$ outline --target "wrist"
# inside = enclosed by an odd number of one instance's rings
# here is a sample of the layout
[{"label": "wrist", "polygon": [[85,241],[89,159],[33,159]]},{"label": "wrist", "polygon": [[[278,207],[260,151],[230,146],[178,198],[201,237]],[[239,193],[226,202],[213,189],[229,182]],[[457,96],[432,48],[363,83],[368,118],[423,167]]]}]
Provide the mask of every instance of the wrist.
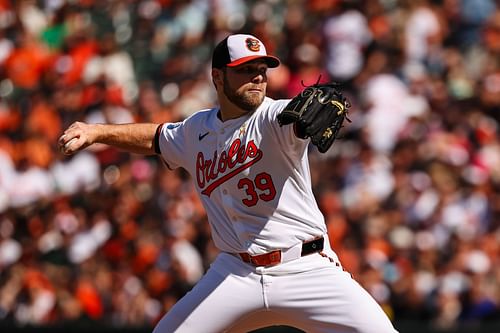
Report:
[{"label": "wrist", "polygon": [[99,143],[107,143],[106,134],[106,133],[110,133],[110,131],[105,129],[106,125],[104,124],[92,124],[91,126],[90,124],[89,139],[88,137],[89,141],[90,144]]}]

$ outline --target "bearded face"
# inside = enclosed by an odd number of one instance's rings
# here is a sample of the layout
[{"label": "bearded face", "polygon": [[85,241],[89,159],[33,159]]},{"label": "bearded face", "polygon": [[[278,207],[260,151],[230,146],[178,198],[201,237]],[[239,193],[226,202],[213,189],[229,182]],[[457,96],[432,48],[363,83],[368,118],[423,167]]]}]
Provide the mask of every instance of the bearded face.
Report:
[{"label": "bearded face", "polygon": [[[246,71],[248,74],[257,73],[256,75],[261,75],[265,79],[259,80],[250,80],[240,85],[233,85],[228,78],[228,73],[224,70],[223,79],[223,89],[224,93],[228,99],[230,101],[241,109],[249,112],[257,109],[264,100],[266,91],[266,77],[265,71],[267,70],[267,66],[262,69],[260,74],[252,68],[252,67],[240,69]],[[237,71],[237,73],[240,76],[245,74]]]}]

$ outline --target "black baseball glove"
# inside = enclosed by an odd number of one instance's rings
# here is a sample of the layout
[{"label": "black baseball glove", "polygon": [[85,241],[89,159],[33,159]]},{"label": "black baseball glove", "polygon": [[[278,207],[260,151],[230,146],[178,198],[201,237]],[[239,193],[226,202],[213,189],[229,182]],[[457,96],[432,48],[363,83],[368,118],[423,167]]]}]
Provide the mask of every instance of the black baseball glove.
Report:
[{"label": "black baseball glove", "polygon": [[307,87],[299,94],[293,98],[281,113],[277,117],[280,126],[294,123],[295,129],[295,134],[300,138],[304,139],[310,137],[313,144],[317,146],[318,150],[323,154],[330,148],[337,137],[345,118],[349,121],[347,114],[349,104],[341,92],[337,89],[338,85],[334,83],[318,83]]}]

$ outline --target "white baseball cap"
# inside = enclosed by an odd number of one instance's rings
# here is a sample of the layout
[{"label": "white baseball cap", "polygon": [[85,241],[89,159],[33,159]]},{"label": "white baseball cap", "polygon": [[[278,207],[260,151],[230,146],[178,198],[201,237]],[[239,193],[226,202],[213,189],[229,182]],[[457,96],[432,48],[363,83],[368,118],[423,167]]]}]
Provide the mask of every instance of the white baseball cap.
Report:
[{"label": "white baseball cap", "polygon": [[259,39],[252,35],[244,34],[234,34],[236,35],[231,35],[222,40],[214,49],[212,59],[212,68],[223,68],[224,66],[233,67],[257,59],[264,59],[269,67],[272,68],[279,66],[280,62],[278,58],[267,54],[265,46]]}]

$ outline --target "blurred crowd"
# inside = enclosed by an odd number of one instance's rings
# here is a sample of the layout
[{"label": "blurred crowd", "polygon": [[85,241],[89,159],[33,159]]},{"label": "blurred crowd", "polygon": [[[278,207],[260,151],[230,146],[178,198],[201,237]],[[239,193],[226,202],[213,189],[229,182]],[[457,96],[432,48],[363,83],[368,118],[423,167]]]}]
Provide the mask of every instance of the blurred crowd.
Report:
[{"label": "blurred crowd", "polygon": [[500,0],[293,0],[0,0],[0,321],[26,325],[49,325],[84,320],[120,326],[150,326],[195,284],[216,254],[205,215],[188,175],[182,170],[169,171],[157,157],[132,155],[104,146],[95,146],[73,156],[63,156],[57,149],[57,139],[65,127],[77,120],[115,123],[180,121],[197,110],[213,106],[216,101],[210,74],[211,49],[230,32],[253,33],[265,42],[268,52],[280,57],[283,66],[269,71],[269,97],[288,98],[319,79],[338,81],[350,100],[350,120],[338,142],[324,155],[311,146],[310,155],[314,190],[325,217],[331,242],[347,270],[374,296],[393,320],[422,320],[443,328],[500,319]]}]

